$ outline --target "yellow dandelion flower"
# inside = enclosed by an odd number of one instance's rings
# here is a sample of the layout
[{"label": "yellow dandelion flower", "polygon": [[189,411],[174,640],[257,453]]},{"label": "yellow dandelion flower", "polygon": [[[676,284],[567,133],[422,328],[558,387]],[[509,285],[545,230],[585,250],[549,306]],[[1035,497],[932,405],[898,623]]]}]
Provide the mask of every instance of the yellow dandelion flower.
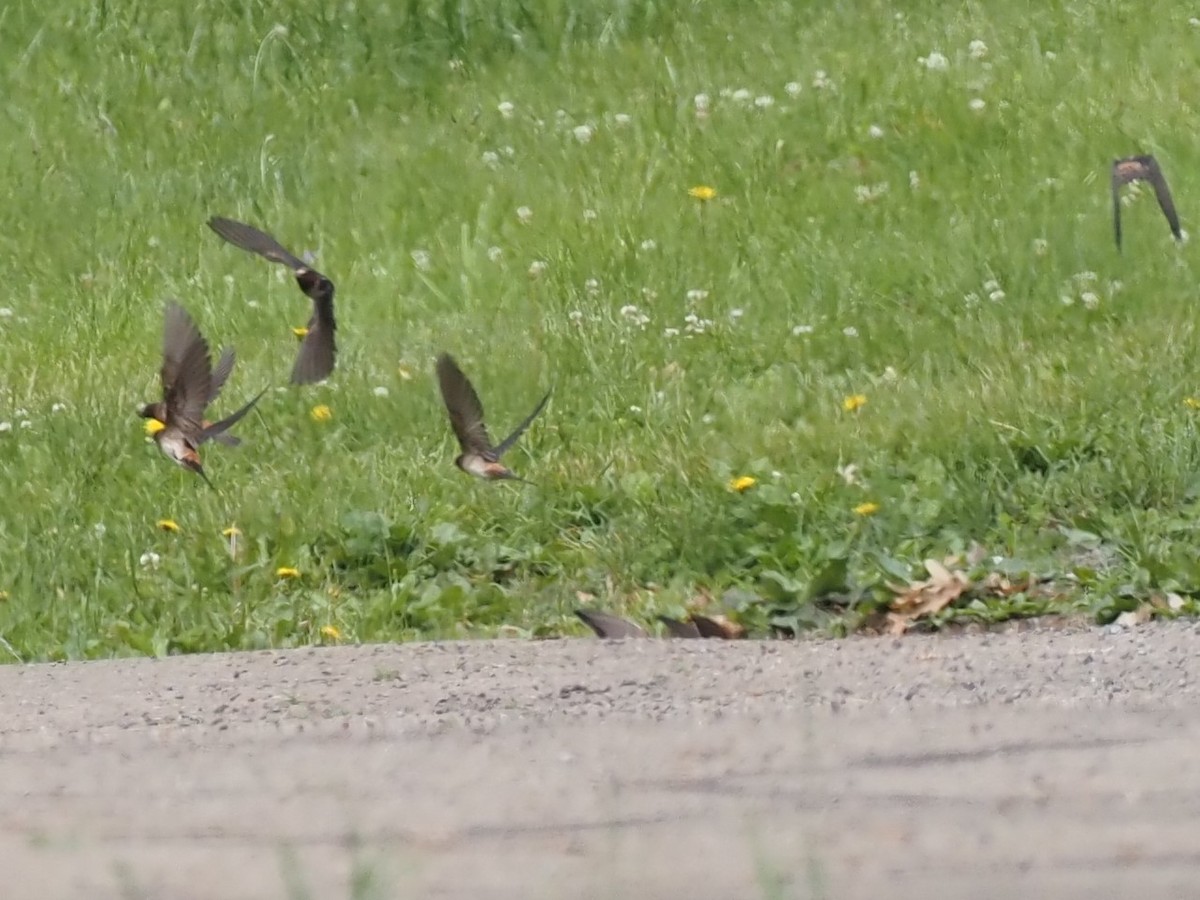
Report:
[{"label": "yellow dandelion flower", "polygon": [[1200,409],[1200,399],[1193,396],[1190,396],[1184,399],[1184,405],[1190,409],[1195,410]]},{"label": "yellow dandelion flower", "polygon": [[740,476],[731,479],[728,485],[729,489],[736,492],[741,493],[753,487],[758,482],[753,476]]},{"label": "yellow dandelion flower", "polygon": [[332,410],[328,405],[320,404],[313,407],[310,412],[310,416],[313,421],[318,423],[330,421],[332,417]]},{"label": "yellow dandelion flower", "polygon": [[150,418],[146,420],[144,427],[145,433],[150,436],[154,436],[166,428],[165,424],[157,419],[153,418]]},{"label": "yellow dandelion flower", "polygon": [[301,341],[309,334],[309,328],[305,326],[300,326],[294,327],[291,330],[296,339]]},{"label": "yellow dandelion flower", "polygon": [[180,531],[180,527],[173,519],[161,519],[156,522],[157,528],[163,531],[171,533],[177,533]]},{"label": "yellow dandelion flower", "polygon": [[849,413],[856,412],[867,404],[867,397],[862,394],[853,394],[845,397],[842,402],[842,406],[843,410]]},{"label": "yellow dandelion flower", "polygon": [[323,639],[334,641],[340,641],[342,637],[340,630],[332,625],[325,625],[320,628],[320,634]]},{"label": "yellow dandelion flower", "polygon": [[691,197],[702,202],[706,202],[715,198],[717,194],[716,188],[706,185],[697,185],[689,188],[688,193]]},{"label": "yellow dandelion flower", "polygon": [[236,525],[232,525],[222,530],[222,536],[231,539],[241,536],[242,532]]},{"label": "yellow dandelion flower", "polygon": [[281,579],[296,579],[300,577],[300,573],[298,569],[293,567],[283,566],[276,569],[276,576]]},{"label": "yellow dandelion flower", "polygon": [[865,517],[876,514],[881,509],[880,504],[874,502],[868,501],[858,505],[853,508],[853,512],[857,515]]}]

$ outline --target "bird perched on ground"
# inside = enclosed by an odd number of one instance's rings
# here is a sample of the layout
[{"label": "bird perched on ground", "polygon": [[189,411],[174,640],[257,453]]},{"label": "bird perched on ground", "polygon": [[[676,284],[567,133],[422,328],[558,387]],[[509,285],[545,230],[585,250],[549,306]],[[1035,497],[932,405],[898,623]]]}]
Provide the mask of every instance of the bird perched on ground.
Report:
[{"label": "bird perched on ground", "polygon": [[235,356],[231,348],[224,351],[214,372],[207,343],[188,314],[178,303],[171,301],[166,306],[163,339],[163,360],[161,370],[163,400],[145,405],[139,415],[149,420],[148,427],[161,450],[177,464],[196,473],[212,486],[202,467],[198,452],[198,447],[210,439],[237,444],[236,439],[226,433],[230,427],[243,418],[261,397],[263,392],[233,414],[215,423],[204,420],[205,409],[217,396],[232,370]]},{"label": "bird perched on ground", "polygon": [[1162,171],[1154,156],[1150,155],[1143,155],[1114,160],[1112,167],[1111,186],[1112,190],[1114,231],[1117,247],[1120,252],[1122,240],[1120,189],[1123,185],[1137,181],[1148,181],[1153,188],[1159,205],[1176,240],[1182,240],[1182,232],[1172,196]]},{"label": "bird perched on ground", "polygon": [[452,428],[463,452],[454,460],[456,466],[466,473],[488,480],[511,479],[525,481],[500,462],[501,457],[515,443],[545,406],[550,396],[550,391],[544,396],[530,415],[507,437],[497,445],[493,445],[485,424],[483,407],[473,386],[450,355],[442,353],[437,359],[436,368],[442,397],[448,412]]},{"label": "bird perched on ground", "polygon": [[307,326],[302,329],[295,329],[301,340],[300,350],[292,371],[291,380],[293,384],[307,384],[326,379],[334,370],[336,354],[334,304],[334,285],[332,281],[289,252],[271,236],[249,225],[221,217],[212,217],[207,223],[212,230],[233,245],[284,265],[291,269],[301,290],[312,300],[313,310]]},{"label": "bird perched on ground", "polygon": [[612,614],[596,610],[575,610],[575,615],[592,629],[599,638],[608,639],[642,638],[647,637],[647,632],[639,625]]}]

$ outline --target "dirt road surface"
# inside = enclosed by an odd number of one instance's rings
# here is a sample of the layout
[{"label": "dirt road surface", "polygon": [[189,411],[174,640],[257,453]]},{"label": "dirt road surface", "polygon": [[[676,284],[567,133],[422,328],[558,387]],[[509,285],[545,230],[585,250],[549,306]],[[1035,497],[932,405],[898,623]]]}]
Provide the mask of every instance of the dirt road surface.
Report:
[{"label": "dirt road surface", "polygon": [[0,667],[0,897],[61,898],[471,898],[677,898],[1192,897],[1200,880],[1200,661],[1200,629],[1191,622],[1124,630],[1095,629],[831,642],[601,641],[491,642],[352,647],[125,661]]}]

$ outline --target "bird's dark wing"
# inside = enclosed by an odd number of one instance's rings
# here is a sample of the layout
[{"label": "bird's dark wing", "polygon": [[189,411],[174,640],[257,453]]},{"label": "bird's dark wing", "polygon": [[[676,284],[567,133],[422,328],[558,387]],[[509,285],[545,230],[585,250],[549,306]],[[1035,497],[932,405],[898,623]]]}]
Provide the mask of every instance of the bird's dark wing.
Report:
[{"label": "bird's dark wing", "polygon": [[167,304],[165,316],[161,375],[167,420],[164,424],[177,426],[188,435],[202,430],[203,416],[212,392],[212,368],[208,345],[188,314],[178,303],[172,301]]},{"label": "bird's dark wing", "polygon": [[684,621],[678,620],[665,616],[659,616],[658,619],[666,628],[668,632],[672,637],[681,638],[699,638],[701,637],[698,627],[691,621]]},{"label": "bird's dark wing", "polygon": [[1145,179],[1149,181],[1153,187],[1160,207],[1176,240],[1182,240],[1182,232],[1172,196],[1165,178],[1159,165],[1153,156],[1145,157],[1146,172]]},{"label": "bird's dark wing", "polygon": [[303,292],[313,300],[313,310],[308,326],[308,332],[302,342],[292,374],[291,381],[296,384],[312,383],[327,378],[335,367],[336,350],[334,304],[334,284],[315,270],[305,268],[297,273],[296,279]]},{"label": "bird's dark wing", "polygon": [[453,430],[464,452],[491,454],[492,446],[484,421],[484,410],[478,396],[470,382],[450,355],[442,354],[438,357],[436,367],[440,388]]},{"label": "bird's dark wing", "polygon": [[308,268],[305,264],[282,246],[271,236],[247,224],[220,217],[211,217],[207,223],[211,229],[228,242],[244,250],[258,254],[269,260],[283,264],[295,271]]},{"label": "bird's dark wing", "polygon": [[593,610],[576,610],[575,614],[596,633],[598,637],[606,639],[638,638],[647,636],[646,631],[636,624],[611,614]]},{"label": "bird's dark wing", "polygon": [[209,440],[220,440],[226,431],[243,418],[254,406],[265,392],[265,389],[257,395],[241,408],[229,416],[202,429],[195,443],[201,444]]},{"label": "bird's dark wing", "polygon": [[1111,179],[1111,187],[1113,210],[1113,219],[1114,235],[1117,248],[1120,252],[1122,245],[1121,208],[1120,188],[1127,181],[1122,173],[1121,166],[1122,161],[1118,160],[1113,163]]},{"label": "bird's dark wing", "polygon": [[518,425],[516,429],[497,446],[493,449],[498,459],[508,450],[525,431],[546,405],[550,397],[550,392],[547,392],[530,415]]},{"label": "bird's dark wing", "polygon": [[210,390],[208,401],[210,405],[217,399],[235,364],[236,356],[234,349],[230,347],[222,348],[221,354],[212,372]]}]

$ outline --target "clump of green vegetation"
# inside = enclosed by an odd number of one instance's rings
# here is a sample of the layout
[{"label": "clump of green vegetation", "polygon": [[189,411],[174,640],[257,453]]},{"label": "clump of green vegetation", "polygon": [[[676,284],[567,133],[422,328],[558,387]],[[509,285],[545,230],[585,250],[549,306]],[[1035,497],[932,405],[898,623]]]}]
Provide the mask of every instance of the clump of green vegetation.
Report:
[{"label": "clump of green vegetation", "polygon": [[[878,2],[849,9],[763,2],[712,4],[466,0],[453,4],[166,2],[45,7],[23,0],[0,20],[0,174],[9,226],[0,237],[7,289],[0,306],[0,633],[14,658],[49,659],[426,637],[583,632],[570,613],[580,597],[643,620],[708,599],[757,633],[853,629],[878,618],[930,560],[960,556],[975,585],[998,573],[1009,587],[968,593],[932,618],[996,618],[1065,609],[1108,618],[1153,599],[1166,613],[1191,611],[1200,581],[1193,545],[1200,484],[1194,249],[1173,243],[1148,191],[1130,188],[1122,256],[1113,247],[1107,177],[1113,157],[1153,151],[1171,181],[1185,230],[1200,204],[1195,187],[1196,47],[1177,38],[1190,22],[1168,4],[932,8],[911,16]],[[215,413],[274,385],[238,428],[244,446],[203,448],[215,491],[163,458],[145,439],[135,410],[156,396],[163,303],[177,297],[214,347],[235,345],[239,362]],[[232,251],[203,225],[214,214],[262,226],[337,283],[340,357],[328,384],[286,387],[307,305],[286,272]],[[480,387],[491,425],[502,433],[552,387],[553,399],[508,460],[535,485],[481,483],[461,475],[431,366],[438,352],[452,352]]]}]

